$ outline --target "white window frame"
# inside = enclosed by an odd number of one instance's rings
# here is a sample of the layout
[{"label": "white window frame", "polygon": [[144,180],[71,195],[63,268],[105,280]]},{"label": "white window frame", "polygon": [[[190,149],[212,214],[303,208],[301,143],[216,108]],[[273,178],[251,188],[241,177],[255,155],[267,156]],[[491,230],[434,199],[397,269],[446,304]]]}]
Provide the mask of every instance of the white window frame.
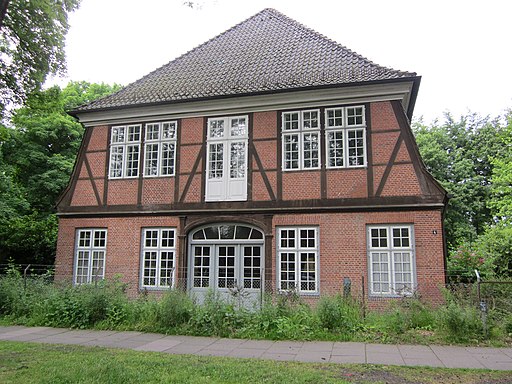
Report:
[{"label": "white window frame", "polygon": [[[331,169],[340,168],[350,168],[367,167],[367,161],[366,130],[365,109],[364,105],[327,108],[325,110],[325,125],[326,167]],[[331,143],[334,139],[341,147],[336,148],[342,152],[342,156],[331,156]],[[352,149],[362,149],[362,154],[351,155]],[[353,146],[360,139],[362,139],[362,146]],[[359,136],[355,138],[351,136],[355,134]],[[334,116],[332,117],[328,116],[331,112]],[[362,158],[362,164],[357,160]],[[359,109],[361,113],[355,113]],[[330,162],[334,160],[334,165]]]},{"label": "white window frame", "polygon": [[[320,132],[321,128],[320,109],[309,109],[305,110],[291,111],[282,113],[282,169],[285,171],[312,170],[321,168],[322,158],[320,140],[321,142]],[[316,137],[316,144],[317,148],[307,150],[308,137]],[[289,150],[288,146],[291,143],[287,140],[294,138],[296,141],[290,145],[296,144],[296,151]],[[287,159],[287,154],[297,152],[297,158]],[[316,114],[316,119],[311,118],[312,113]],[[317,152],[317,157],[312,157],[313,152]],[[316,125],[311,124],[314,121]],[[308,151],[310,156],[307,157]],[[317,164],[313,165],[316,160]]]},{"label": "white window frame", "polygon": [[[205,201],[209,202],[220,201],[247,201],[248,160],[248,143],[249,121],[248,115],[209,118],[208,122],[207,143]],[[243,150],[243,158],[232,158],[232,148],[237,145]],[[232,123],[237,120],[245,120],[245,127],[242,132],[233,128]],[[223,126],[223,130],[216,130],[215,125],[216,122],[222,122]],[[237,170],[236,165],[244,167]],[[218,156],[219,152],[222,157],[220,161]],[[222,148],[221,152],[213,150]],[[231,172],[239,172],[235,175]]]},{"label": "white window frame", "polygon": [[[319,271],[319,257],[320,253],[319,248],[319,227],[304,226],[296,227],[283,226],[276,228],[277,232],[277,288],[279,292],[295,291],[301,294],[308,294],[317,295],[319,292],[319,284],[320,280]],[[313,268],[310,268],[311,261],[307,260],[304,262],[301,258],[304,256],[308,257],[313,256]],[[306,262],[307,269],[301,269]],[[283,267],[286,263],[288,268],[284,271]],[[314,273],[314,278],[310,279],[311,273]],[[305,231],[307,236],[303,237],[303,231]],[[282,274],[288,274],[284,279]],[[308,237],[311,233],[314,237]],[[311,240],[315,243],[311,245]],[[314,284],[314,288],[310,287]]]},{"label": "white window frame", "polygon": [[[176,228],[168,227],[148,227],[142,229],[141,244],[141,260],[140,283],[141,288],[152,289],[167,289],[175,287],[176,273]],[[147,238],[150,232],[152,236],[156,233],[156,237]],[[172,236],[168,235],[164,237],[164,233],[172,233]],[[154,271],[154,274],[148,274],[149,271]],[[168,272],[163,277],[162,272]],[[167,279],[170,279],[171,284],[168,283]],[[163,258],[164,254],[168,257]],[[154,263],[148,266],[148,263]],[[163,265],[164,261],[167,265]]]},{"label": "white window frame", "polygon": [[[111,130],[109,170],[109,179],[138,178],[140,171],[140,147],[142,131],[142,126],[139,124],[130,124],[132,125],[118,126],[113,126]],[[129,152],[132,152],[132,156],[136,156],[136,159],[130,159]]]},{"label": "white window frame", "polygon": [[75,255],[73,277],[73,283],[77,285],[93,283],[99,280],[103,280],[105,275],[105,267],[107,243],[107,229],[95,228],[89,228],[85,229],[76,229],[75,251]]},{"label": "white window frame", "polygon": [[[392,224],[394,225],[372,225],[367,227],[367,235],[369,286],[370,295],[381,296],[409,296],[413,294],[416,287],[416,267],[415,262],[416,258],[414,240],[414,229],[413,225]],[[404,255],[409,258],[408,262],[403,262]],[[402,237],[405,231],[408,233],[407,237]],[[396,231],[399,231],[400,236],[396,237]],[[387,285],[387,289],[383,288],[382,285]],[[397,278],[402,275],[401,279]]]},{"label": "white window frame", "polygon": [[[176,145],[178,130],[177,121],[167,121],[163,122],[149,123],[145,124],[145,140],[144,163],[144,177],[164,177],[175,176],[176,160]],[[168,152],[173,154],[167,158],[163,156]],[[150,150],[153,146],[157,150]],[[165,164],[165,160],[171,164]],[[165,149],[167,146],[167,152]]]}]

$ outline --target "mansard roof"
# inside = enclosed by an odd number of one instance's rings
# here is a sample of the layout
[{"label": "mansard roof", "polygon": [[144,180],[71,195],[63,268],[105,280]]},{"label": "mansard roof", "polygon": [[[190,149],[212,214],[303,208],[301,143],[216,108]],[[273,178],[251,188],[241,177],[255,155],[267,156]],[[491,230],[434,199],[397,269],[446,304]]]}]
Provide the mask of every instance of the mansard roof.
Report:
[{"label": "mansard roof", "polygon": [[273,9],[264,10],[127,86],[116,93],[78,108],[73,113],[189,101],[320,88],[325,87],[355,85],[376,82],[398,81],[417,77],[415,73],[396,70],[381,66],[293,20]]}]

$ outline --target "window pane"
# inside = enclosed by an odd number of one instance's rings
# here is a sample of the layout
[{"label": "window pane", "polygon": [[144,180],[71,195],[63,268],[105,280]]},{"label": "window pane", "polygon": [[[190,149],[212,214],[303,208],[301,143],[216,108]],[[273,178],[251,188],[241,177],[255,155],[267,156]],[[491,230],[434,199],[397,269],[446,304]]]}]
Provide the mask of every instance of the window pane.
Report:
[{"label": "window pane", "polygon": [[374,248],[386,248],[387,246],[387,229],[385,228],[373,228],[370,230],[371,240],[371,247]]},{"label": "window pane", "polygon": [[246,288],[258,289],[261,288],[261,246],[243,246],[243,287]]},{"label": "window pane", "polygon": [[123,167],[124,151],[124,146],[111,146],[110,169],[110,177],[115,178],[124,176],[123,175],[122,171]]},{"label": "window pane", "polygon": [[146,124],[146,140],[157,140],[161,137],[159,137],[160,129],[160,124],[156,123],[152,124]]},{"label": "window pane", "polygon": [[374,293],[389,293],[389,254],[386,252],[371,252],[371,261],[372,279],[372,289]]},{"label": "window pane", "polygon": [[291,290],[295,289],[296,283],[295,285],[296,280],[295,271],[295,253],[280,253],[280,289],[285,290]]},{"label": "window pane", "polygon": [[218,261],[219,263],[217,281],[217,288],[231,288],[235,287],[236,283],[235,278],[235,247],[231,246],[220,246],[219,249]]},{"label": "window pane", "polygon": [[292,229],[290,230],[282,229],[281,231],[280,229],[281,248],[295,248],[295,239],[296,231]]},{"label": "window pane", "polygon": [[303,147],[304,167],[305,169],[312,168],[319,168],[319,142],[318,144],[319,134],[317,133],[309,133],[303,135]]},{"label": "window pane", "polygon": [[112,127],[111,136],[111,144],[120,143],[124,143],[125,141],[125,127]]},{"label": "window pane", "polygon": [[283,130],[295,130],[299,129],[299,113],[295,112],[293,113],[284,113],[283,115],[284,123]]},{"label": "window pane", "polygon": [[164,248],[173,248],[174,246],[174,237],[175,231],[173,230],[162,230],[161,233],[161,247]]},{"label": "window pane", "polygon": [[223,149],[223,143],[217,144],[210,144],[209,149],[210,147],[209,156],[209,178],[212,179],[222,178],[223,174],[223,156],[224,158]]},{"label": "window pane", "polygon": [[328,142],[327,145],[329,157],[328,160],[328,165],[331,167],[341,167],[344,165],[343,152],[343,131],[339,130],[340,131],[331,131],[327,133]]},{"label": "window pane", "polygon": [[222,225],[218,227],[219,229],[220,239],[229,240],[234,239],[235,233],[235,226],[233,225]]},{"label": "window pane", "polygon": [[127,142],[136,142],[140,141],[140,131],[141,127],[137,125],[138,126],[128,126],[128,129]]},{"label": "window pane", "polygon": [[319,126],[318,111],[306,111],[304,112],[303,113],[303,128],[306,129],[317,129]]},{"label": "window pane", "polygon": [[176,138],[176,122],[167,122],[162,124],[162,137],[161,135],[162,140],[172,140]]},{"label": "window pane", "polygon": [[174,175],[175,150],[175,143],[167,143],[163,142],[161,145],[162,150],[161,157],[161,175]]},{"label": "window pane", "polygon": [[292,135],[284,135],[284,168],[287,169],[299,169],[299,135],[296,134]]},{"label": "window pane", "polygon": [[333,127],[339,127],[343,126],[343,109],[341,108],[337,108],[335,109],[331,109],[327,110],[327,126],[328,128]]},{"label": "window pane", "polygon": [[224,121],[225,120],[222,119],[218,120],[210,120],[209,129],[209,137],[212,138],[220,138],[224,137]]},{"label": "window pane", "polygon": [[300,286],[303,291],[316,291],[316,252],[309,252],[307,253],[301,253],[300,258],[300,278],[301,282]]},{"label": "window pane", "polygon": [[410,246],[409,233],[409,229],[407,228],[393,228],[393,246],[399,248],[407,248]]},{"label": "window pane", "polygon": [[235,119],[231,119],[231,127],[230,132],[231,130],[231,136],[235,137],[238,136],[244,136],[247,134],[246,127],[246,119],[244,118],[233,118]]},{"label": "window pane", "polygon": [[252,229],[250,227],[242,226],[237,226],[236,229],[236,233],[235,238],[238,239],[249,239]]},{"label": "window pane", "polygon": [[230,150],[230,179],[241,178],[245,177],[246,166],[245,162],[246,156],[246,151],[245,142],[235,142],[231,143]]},{"label": "window pane", "polygon": [[139,145],[128,145],[127,148],[126,174],[127,177],[133,177],[138,176],[139,156]]},{"label": "window pane", "polygon": [[91,243],[91,232],[93,231],[80,231],[79,234],[79,242],[78,246],[81,247],[89,247]]},{"label": "window pane", "polygon": [[349,126],[362,125],[363,123],[363,107],[349,107],[351,108],[347,108],[347,125]]},{"label": "window pane", "polygon": [[358,129],[356,130],[347,130],[347,136],[348,162],[348,166],[359,166],[364,165],[365,156],[364,145],[364,129]]},{"label": "window pane", "polygon": [[158,160],[159,144],[146,144],[145,149],[145,167],[144,174],[147,176],[154,176],[158,175]]}]

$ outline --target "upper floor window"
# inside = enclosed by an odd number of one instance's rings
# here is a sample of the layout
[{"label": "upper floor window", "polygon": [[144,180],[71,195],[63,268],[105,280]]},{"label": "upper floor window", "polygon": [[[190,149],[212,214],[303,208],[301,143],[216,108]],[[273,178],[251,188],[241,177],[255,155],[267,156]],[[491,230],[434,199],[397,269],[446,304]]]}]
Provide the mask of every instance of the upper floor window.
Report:
[{"label": "upper floor window", "polygon": [[139,176],[139,162],[140,152],[141,130],[141,125],[128,125],[126,126],[116,126],[112,127],[111,132],[110,159],[110,164],[109,177],[113,179],[118,178],[131,178]]},{"label": "upper floor window", "polygon": [[145,148],[144,177],[171,176],[175,175],[175,166],[176,144],[177,124],[176,120],[170,122],[154,123],[146,124],[145,139]]},{"label": "upper floor window", "polygon": [[410,225],[377,225],[368,227],[368,253],[369,273],[370,293],[384,295],[409,295],[413,293],[415,277],[414,266],[415,255],[413,245],[413,227]]},{"label": "upper floor window", "polygon": [[283,170],[318,169],[320,166],[320,148],[319,144],[320,132],[320,114],[319,110],[303,110],[305,111],[286,112],[282,114],[282,135],[283,157]]},{"label": "upper floor window", "polygon": [[366,127],[364,106],[357,106],[353,107],[345,107],[329,108],[325,110],[326,134],[327,168],[336,168],[357,167],[366,165],[366,150],[365,133]]},{"label": "upper floor window", "polygon": [[206,187],[206,201],[244,201],[247,197],[247,158],[248,136],[248,116],[238,116],[234,117],[212,118],[208,120]]}]

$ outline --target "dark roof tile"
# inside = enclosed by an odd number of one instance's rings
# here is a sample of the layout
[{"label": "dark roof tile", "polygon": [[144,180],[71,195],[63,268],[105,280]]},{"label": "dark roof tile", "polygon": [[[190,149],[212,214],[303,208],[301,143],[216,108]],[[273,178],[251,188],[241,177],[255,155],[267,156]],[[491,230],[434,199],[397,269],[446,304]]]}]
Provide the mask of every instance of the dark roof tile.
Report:
[{"label": "dark roof tile", "polygon": [[415,73],[395,70],[378,65],[337,43],[272,9],[266,9],[152,72],[139,80],[125,87],[116,93],[78,108],[76,112],[88,111],[217,97],[222,97],[287,90],[414,77]]}]

